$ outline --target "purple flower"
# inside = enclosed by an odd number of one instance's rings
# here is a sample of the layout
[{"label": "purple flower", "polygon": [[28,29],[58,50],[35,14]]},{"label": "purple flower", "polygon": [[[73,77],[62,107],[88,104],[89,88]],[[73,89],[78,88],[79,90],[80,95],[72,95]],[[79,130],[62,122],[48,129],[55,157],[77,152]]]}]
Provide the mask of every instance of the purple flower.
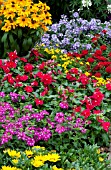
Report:
[{"label": "purple flower", "polygon": [[60,102],[59,106],[63,109],[68,109],[69,107],[68,103],[66,102]]},{"label": "purple flower", "polygon": [[73,15],[74,18],[78,18],[79,16],[78,12],[74,12]]}]

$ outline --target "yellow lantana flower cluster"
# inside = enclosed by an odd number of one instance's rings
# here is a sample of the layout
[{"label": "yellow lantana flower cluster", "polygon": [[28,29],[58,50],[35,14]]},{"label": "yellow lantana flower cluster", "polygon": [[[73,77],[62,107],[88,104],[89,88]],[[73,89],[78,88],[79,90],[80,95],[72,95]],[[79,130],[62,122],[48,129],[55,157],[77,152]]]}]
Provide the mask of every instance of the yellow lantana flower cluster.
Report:
[{"label": "yellow lantana flower cluster", "polygon": [[1,26],[1,30],[7,32],[12,29],[15,29],[17,27],[26,27],[34,29],[40,28],[39,27],[46,31],[48,28],[45,26],[48,24],[52,24],[51,19],[51,14],[47,11],[50,10],[50,7],[45,4],[47,3],[42,3],[40,0],[39,3],[35,4],[34,4],[32,0],[6,0],[1,3],[0,14],[1,19],[2,23]]},{"label": "yellow lantana flower cluster", "polygon": [[[46,147],[37,146],[32,147],[30,150],[26,150],[23,152],[24,151],[18,152],[15,150],[9,150],[11,149],[4,150],[5,155],[7,153],[12,159],[11,161],[14,166],[15,167],[6,166],[2,166],[2,169],[0,170],[22,170],[21,163],[22,165],[22,159],[24,163],[27,164],[27,160],[29,160],[28,162],[28,166],[30,163],[30,167],[34,167],[38,168],[44,166],[46,161],[52,162],[54,163],[58,161],[60,161],[60,155],[54,151],[53,150],[49,152],[44,148]],[[56,165],[50,166],[51,170],[64,170],[61,168],[57,168]],[[16,166],[20,168],[21,168],[21,169],[16,168],[15,166]]]}]

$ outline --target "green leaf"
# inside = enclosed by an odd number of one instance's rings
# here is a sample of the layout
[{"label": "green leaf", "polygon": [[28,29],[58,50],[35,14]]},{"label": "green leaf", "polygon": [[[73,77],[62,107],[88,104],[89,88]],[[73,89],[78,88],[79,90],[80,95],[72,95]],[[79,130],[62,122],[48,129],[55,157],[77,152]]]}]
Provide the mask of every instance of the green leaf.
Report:
[{"label": "green leaf", "polygon": [[22,44],[22,48],[26,51],[27,51],[27,39],[24,39]]},{"label": "green leaf", "polygon": [[28,45],[31,46],[32,44],[32,38],[30,36],[27,41]]},{"label": "green leaf", "polygon": [[22,37],[22,29],[19,28],[18,31],[18,38],[21,39]]},{"label": "green leaf", "polygon": [[5,35],[2,36],[1,42],[5,42],[7,39],[8,33],[7,32],[3,34]]},{"label": "green leaf", "polygon": [[9,39],[11,44],[14,44],[15,41],[12,34],[9,34]]}]

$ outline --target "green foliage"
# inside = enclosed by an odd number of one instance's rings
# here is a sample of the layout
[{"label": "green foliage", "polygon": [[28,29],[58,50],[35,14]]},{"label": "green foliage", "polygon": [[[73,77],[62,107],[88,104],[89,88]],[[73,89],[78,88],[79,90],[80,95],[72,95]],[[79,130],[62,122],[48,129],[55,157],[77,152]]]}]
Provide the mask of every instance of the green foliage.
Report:
[{"label": "green foliage", "polygon": [[[106,20],[108,15],[107,8],[107,2],[104,0],[91,0],[92,4],[89,8],[89,9],[86,7],[82,7],[82,0],[69,0],[71,1],[65,0],[52,0],[54,1],[48,0],[42,0],[42,2],[46,2],[47,5],[50,6],[50,12],[52,15],[53,20],[54,22],[59,21],[60,16],[63,14],[70,16],[70,11],[78,11],[78,9],[82,9],[79,11],[80,17],[81,17],[85,19],[90,20],[91,18],[95,18],[100,19],[103,21],[105,21],[105,18]],[[39,1],[37,0],[33,0],[35,3]]]}]

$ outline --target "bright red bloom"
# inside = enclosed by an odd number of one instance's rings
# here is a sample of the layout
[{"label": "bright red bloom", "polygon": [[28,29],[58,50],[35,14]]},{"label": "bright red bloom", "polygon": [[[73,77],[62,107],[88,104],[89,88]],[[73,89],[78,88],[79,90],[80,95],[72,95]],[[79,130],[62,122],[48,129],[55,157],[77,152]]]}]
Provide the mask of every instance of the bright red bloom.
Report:
[{"label": "bright red bloom", "polygon": [[8,55],[11,61],[15,61],[18,57],[17,55],[17,51],[16,50],[13,52],[9,52]]},{"label": "bright red bloom", "polygon": [[39,105],[43,105],[43,100],[37,99],[35,99],[35,102],[37,106]]},{"label": "bright red bloom", "polygon": [[0,68],[2,68],[2,60],[0,60]]},{"label": "bright red bloom", "polygon": [[110,126],[110,122],[102,122],[101,125],[106,132],[108,132]]},{"label": "bright red bloom", "polygon": [[97,88],[91,97],[92,98],[96,100],[102,101],[104,97],[104,94],[98,89]]},{"label": "bright red bloom", "polygon": [[36,80],[32,82],[31,85],[34,86],[38,86],[38,82]]},{"label": "bright red bloom", "polygon": [[37,77],[42,78],[43,76],[43,72],[38,72],[37,75],[36,73],[34,77],[36,78]]},{"label": "bright red bloom", "polygon": [[28,63],[24,66],[25,73],[26,72],[32,72],[32,71],[34,67],[32,64]]},{"label": "bright red bloom", "polygon": [[81,55],[84,56],[88,54],[88,50],[82,50]]},{"label": "bright red bloom", "polygon": [[30,86],[26,86],[24,89],[25,91],[31,93],[33,90],[34,89]]},{"label": "bright red bloom", "polygon": [[27,62],[27,59],[23,57],[21,57],[20,60],[24,62]]},{"label": "bright red bloom", "polygon": [[111,52],[109,52],[108,56],[111,57]]},{"label": "bright red bloom", "polygon": [[17,88],[18,87],[22,87],[23,85],[24,84],[20,83],[17,82],[14,87]]},{"label": "bright red bloom", "polygon": [[100,114],[101,112],[101,110],[93,110],[93,113],[96,114]]},{"label": "bright red bloom", "polygon": [[42,70],[43,70],[45,66],[45,62],[41,62],[43,63],[39,65],[39,69]]},{"label": "bright red bloom", "polygon": [[78,69],[76,68],[71,68],[70,71],[72,74],[78,74]]},{"label": "bright red bloom", "polygon": [[28,80],[28,76],[27,75],[23,75],[21,76],[20,77],[20,81],[24,81]]},{"label": "bright red bloom", "polygon": [[48,92],[48,88],[46,87],[43,92],[40,93],[41,96],[45,96]]},{"label": "bright red bloom", "polygon": [[107,49],[107,46],[105,45],[101,45],[100,48],[102,51],[103,51]]},{"label": "bright red bloom", "polygon": [[52,79],[51,75],[47,74],[43,74],[42,78],[41,79],[41,83],[42,81],[44,85],[50,85],[52,83]]},{"label": "bright red bloom", "polygon": [[71,81],[75,81],[77,79],[70,74],[68,72],[66,76],[67,80]]},{"label": "bright red bloom", "polygon": [[74,108],[75,113],[76,112],[80,112],[81,110],[81,106],[76,106],[78,107]]},{"label": "bright red bloom", "polygon": [[92,63],[94,62],[94,59],[90,57],[87,59],[87,62]]},{"label": "bright red bloom", "polygon": [[83,84],[81,85],[87,85],[89,80],[89,79],[85,74],[81,74],[78,80],[79,81]]},{"label": "bright red bloom", "polygon": [[86,120],[91,114],[91,113],[89,109],[86,109],[82,111],[81,113],[82,117],[83,115]]},{"label": "bright red bloom", "polygon": [[21,76],[18,74],[15,78],[16,83],[17,82],[20,82],[21,78],[20,80]]},{"label": "bright red bloom", "polygon": [[102,33],[106,34],[107,30],[102,30]]},{"label": "bright red bloom", "polygon": [[14,84],[14,78],[10,75],[7,76],[7,80],[10,84]]},{"label": "bright red bloom", "polygon": [[15,62],[11,61],[7,61],[6,64],[7,67],[10,68],[16,68],[17,64]]},{"label": "bright red bloom", "polygon": [[106,86],[107,90],[111,90],[111,83],[107,83]]},{"label": "bright red bloom", "polygon": [[97,37],[93,37],[91,41],[94,43],[97,42],[98,38]]},{"label": "bright red bloom", "polygon": [[108,73],[111,73],[111,66],[108,66],[105,71]]},{"label": "bright red bloom", "polygon": [[96,77],[101,77],[101,73],[97,72],[93,75]]},{"label": "bright red bloom", "polygon": [[5,64],[4,66],[2,66],[3,71],[7,74],[8,72],[9,74],[10,70]]},{"label": "bright red bloom", "polygon": [[96,50],[94,54],[94,56],[101,56],[102,55],[102,51],[100,50]]}]

